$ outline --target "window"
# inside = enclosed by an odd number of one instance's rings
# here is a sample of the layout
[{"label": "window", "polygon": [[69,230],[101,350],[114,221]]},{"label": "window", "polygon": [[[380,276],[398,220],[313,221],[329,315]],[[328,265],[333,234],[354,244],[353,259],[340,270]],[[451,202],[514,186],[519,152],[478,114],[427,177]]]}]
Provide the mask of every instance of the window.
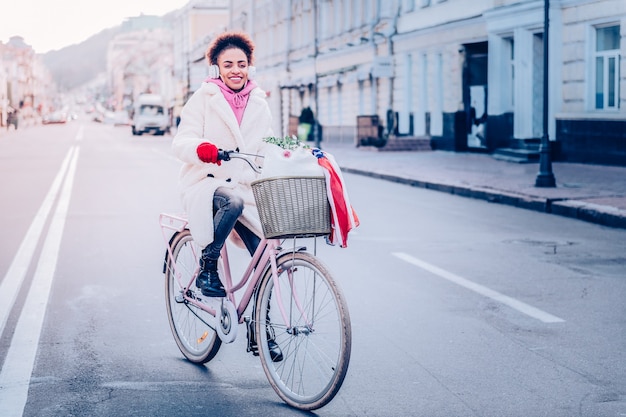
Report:
[{"label": "window", "polygon": [[619,75],[620,25],[595,27],[594,77],[595,109],[603,110],[605,109],[614,110],[618,108],[619,104]]},{"label": "window", "polygon": [[321,3],[321,7],[318,11],[319,15],[316,23],[319,27],[315,30],[319,30],[319,39],[325,39],[329,37],[331,32],[330,27],[328,22],[330,21],[331,17],[330,12],[330,8],[328,3]]},{"label": "window", "polygon": [[360,27],[363,22],[362,11],[362,1],[358,0],[354,0],[352,6],[352,14],[353,22],[352,27],[356,28]]},{"label": "window", "polygon": [[363,18],[363,22],[365,23],[370,22],[373,18],[373,7],[372,0],[363,0],[362,2]]},{"label": "window", "polygon": [[344,1],[343,4],[344,6],[342,12],[343,27],[341,28],[340,33],[347,32],[351,29],[351,24],[352,6],[350,1]]},{"label": "window", "polygon": [[342,8],[338,5],[332,5],[331,3],[331,7],[334,11],[333,16],[333,35],[337,35],[341,33],[342,17]]}]

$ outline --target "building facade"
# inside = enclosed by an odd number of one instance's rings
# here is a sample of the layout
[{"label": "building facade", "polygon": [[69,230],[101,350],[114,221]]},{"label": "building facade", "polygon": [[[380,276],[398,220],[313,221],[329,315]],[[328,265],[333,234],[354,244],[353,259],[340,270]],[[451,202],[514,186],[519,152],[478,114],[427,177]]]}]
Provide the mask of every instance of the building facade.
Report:
[{"label": "building facade", "polygon": [[122,24],[122,32],[109,42],[107,54],[107,71],[111,93],[109,107],[114,110],[119,111],[123,110],[130,111],[135,100],[140,94],[147,93],[159,94],[168,102],[173,99],[175,90],[172,80],[172,69],[174,64],[173,47],[173,31],[162,17],[156,16],[143,15],[136,17],[129,18]]},{"label": "building facade", "polygon": [[171,19],[174,32],[174,76],[178,92],[177,105],[179,109],[186,100],[201,84],[206,77],[208,67],[204,55],[211,39],[217,34],[226,30],[229,18],[229,0],[192,0],[182,8],[175,12]]},{"label": "building facade", "polygon": [[37,55],[31,46],[25,43],[22,37],[14,36],[5,44],[0,43],[0,129],[4,130],[12,126],[16,128],[20,125],[37,123],[46,112],[55,105],[54,100],[56,93],[51,75],[42,62],[41,57]]},{"label": "building facade", "polygon": [[118,35],[109,43],[107,58],[107,71],[110,96],[108,107],[113,110],[123,110],[130,111],[135,100],[140,94],[149,93],[161,95],[168,105],[170,114],[174,123],[185,101],[200,85],[206,76],[207,65],[204,60],[204,52],[212,36],[226,29],[229,13],[228,0],[191,0],[183,7],[165,16],[155,16],[143,15],[129,18],[122,24],[122,33]]},{"label": "building facade", "polygon": [[[229,28],[249,32],[255,41],[259,83],[270,93],[269,98],[276,120],[276,131],[293,132],[293,119],[309,106],[323,128],[323,140],[350,141],[361,144],[357,122],[361,116],[369,116],[369,122],[381,124],[385,143],[426,139],[434,149],[487,152],[506,157],[531,160],[538,157],[539,142],[545,133],[551,141],[554,159],[561,160],[626,165],[626,28],[626,2],[618,0],[491,0],[294,0],[232,0]],[[545,5],[549,4],[547,133],[543,128],[544,102],[543,98]]]}]

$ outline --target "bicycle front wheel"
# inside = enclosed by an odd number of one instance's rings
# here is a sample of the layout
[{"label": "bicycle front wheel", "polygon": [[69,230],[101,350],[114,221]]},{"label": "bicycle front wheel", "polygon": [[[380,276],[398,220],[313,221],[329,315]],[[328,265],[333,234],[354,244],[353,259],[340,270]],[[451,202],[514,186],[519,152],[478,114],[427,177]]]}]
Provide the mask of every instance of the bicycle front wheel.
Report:
[{"label": "bicycle front wheel", "polygon": [[[170,327],[177,345],[185,357],[193,363],[205,363],[211,360],[217,353],[221,345],[221,341],[215,331],[207,324],[210,316],[207,312],[195,306],[184,298],[183,293],[192,298],[200,295],[200,290],[196,288],[192,278],[197,269],[199,248],[194,242],[189,230],[184,230],[176,235],[170,244],[171,252],[171,258],[168,253],[167,266],[165,276],[166,306]],[[190,288],[185,287],[191,282]]]},{"label": "bicycle front wheel", "polygon": [[[339,390],[347,373],[351,350],[351,325],[348,309],[342,293],[326,267],[313,255],[303,252],[295,252],[282,255],[277,259],[278,277],[273,278],[271,268],[267,270],[259,288],[255,313],[256,324],[255,328],[258,344],[259,354],[265,374],[274,390],[287,404],[302,410],[313,410],[322,407],[332,400]],[[275,346],[272,353],[269,345],[274,341],[282,353],[282,358],[277,358]]]}]

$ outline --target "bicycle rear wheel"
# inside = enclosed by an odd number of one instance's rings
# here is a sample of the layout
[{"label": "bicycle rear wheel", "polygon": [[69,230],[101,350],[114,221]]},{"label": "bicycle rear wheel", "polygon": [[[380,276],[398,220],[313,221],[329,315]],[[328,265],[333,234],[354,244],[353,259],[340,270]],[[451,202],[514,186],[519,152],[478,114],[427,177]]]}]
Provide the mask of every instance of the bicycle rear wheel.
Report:
[{"label": "bicycle rear wheel", "polygon": [[[184,291],[188,296],[195,298],[196,294],[200,295],[200,290],[196,288],[191,279],[197,268],[199,248],[194,242],[189,230],[185,229],[177,234],[170,244],[171,250],[171,259],[168,252],[167,266],[165,276],[166,305],[169,322],[174,338],[180,350],[187,359],[195,363],[205,363],[211,360],[217,353],[221,345],[221,341],[216,333],[208,324],[209,313],[193,305],[183,298]],[[192,284],[191,288],[184,288],[190,281]]]},{"label": "bicycle rear wheel", "polygon": [[[332,400],[339,390],[347,373],[351,350],[351,325],[348,309],[343,295],[326,267],[313,255],[302,251],[281,255],[277,260],[278,280],[272,278],[271,268],[267,270],[260,285],[256,303],[255,318],[259,354],[265,374],[274,390],[287,404],[302,410],[312,410],[322,407]],[[280,362],[272,362],[267,340],[273,338],[280,348],[283,357]],[[281,312],[281,303],[288,318],[286,323]]]}]

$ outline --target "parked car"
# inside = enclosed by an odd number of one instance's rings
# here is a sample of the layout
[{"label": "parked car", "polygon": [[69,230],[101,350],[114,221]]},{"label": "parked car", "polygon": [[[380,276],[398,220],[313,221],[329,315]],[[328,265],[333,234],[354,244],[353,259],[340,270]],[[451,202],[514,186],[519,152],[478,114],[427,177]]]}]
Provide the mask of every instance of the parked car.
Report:
[{"label": "parked car", "polygon": [[53,112],[48,114],[43,117],[42,123],[45,124],[52,124],[65,123],[68,121],[68,117],[66,113],[63,111],[55,111]]},{"label": "parked car", "polygon": [[126,126],[131,125],[131,121],[127,111],[123,110],[119,111],[114,112],[113,117],[113,124],[116,126]]},{"label": "parked car", "polygon": [[102,122],[105,124],[109,125],[113,125],[114,124],[115,114],[113,111],[107,110],[103,112],[103,118]]}]

